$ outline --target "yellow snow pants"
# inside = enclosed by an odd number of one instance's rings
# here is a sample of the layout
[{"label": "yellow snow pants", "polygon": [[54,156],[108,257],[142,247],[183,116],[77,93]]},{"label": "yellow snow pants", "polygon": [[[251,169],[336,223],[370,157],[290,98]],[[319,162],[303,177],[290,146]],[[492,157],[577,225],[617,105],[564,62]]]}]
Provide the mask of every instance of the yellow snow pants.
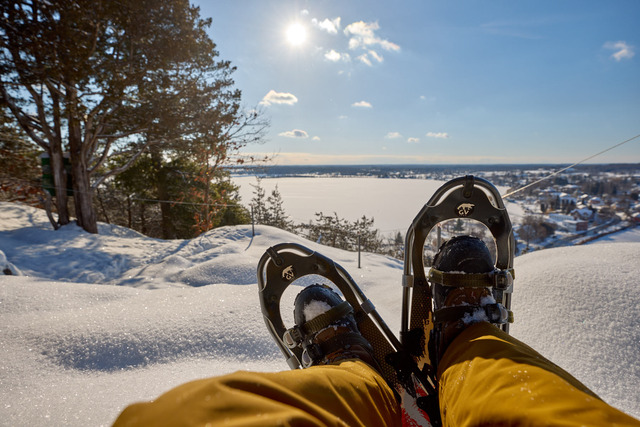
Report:
[{"label": "yellow snow pants", "polygon": [[[134,404],[126,408],[115,422],[115,426],[151,425],[156,426],[220,426],[272,426],[276,425],[305,426],[401,426],[401,410],[392,391],[381,376],[363,361],[355,360],[334,365],[271,373],[238,372],[223,376],[190,382],[169,391],[152,402]],[[640,426],[640,422],[608,405],[573,377],[529,347],[490,324],[480,323],[469,327],[452,343],[442,359],[438,372],[440,408],[444,426]]]}]

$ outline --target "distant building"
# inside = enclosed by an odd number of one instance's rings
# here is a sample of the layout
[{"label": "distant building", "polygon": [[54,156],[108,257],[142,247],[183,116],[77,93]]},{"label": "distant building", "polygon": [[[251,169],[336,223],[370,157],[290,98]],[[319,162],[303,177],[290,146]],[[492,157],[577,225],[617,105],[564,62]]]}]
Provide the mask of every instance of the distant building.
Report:
[{"label": "distant building", "polygon": [[562,223],[562,224],[565,229],[570,232],[576,232],[587,231],[588,227],[588,221],[567,220]]},{"label": "distant building", "polygon": [[604,204],[601,198],[597,197],[591,197],[588,202],[590,206],[595,207],[593,208],[598,208],[604,205]]},{"label": "distant building", "polygon": [[584,206],[582,206],[573,210],[570,214],[575,220],[580,221],[588,221],[592,219],[594,212],[590,209]]}]

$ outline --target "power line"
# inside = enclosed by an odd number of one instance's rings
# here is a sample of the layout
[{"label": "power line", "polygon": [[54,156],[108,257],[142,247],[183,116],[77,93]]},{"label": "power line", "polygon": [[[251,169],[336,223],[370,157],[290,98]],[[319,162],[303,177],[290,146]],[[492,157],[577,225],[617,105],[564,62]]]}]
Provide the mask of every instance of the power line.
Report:
[{"label": "power line", "polygon": [[561,169],[546,176],[534,182],[517,189],[502,196],[503,200],[504,199],[523,190],[539,183],[563,172],[567,170],[585,162],[601,155],[622,145],[627,143],[640,137],[640,133],[638,135],[616,144],[605,149],[582,160],[571,165]]}]

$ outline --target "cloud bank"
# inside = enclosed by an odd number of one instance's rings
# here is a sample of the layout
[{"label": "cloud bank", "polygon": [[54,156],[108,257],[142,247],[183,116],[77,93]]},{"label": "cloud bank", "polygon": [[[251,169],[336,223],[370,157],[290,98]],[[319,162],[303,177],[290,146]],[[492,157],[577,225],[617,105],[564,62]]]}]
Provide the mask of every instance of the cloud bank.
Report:
[{"label": "cloud bank", "polygon": [[329,19],[325,19],[322,21],[318,21],[316,18],[312,19],[313,26],[314,25],[330,34],[337,34],[340,27],[340,22],[342,18],[338,17],[331,20]]},{"label": "cloud bank", "polygon": [[263,98],[260,104],[267,106],[274,104],[279,104],[292,105],[298,102],[298,98],[294,95],[290,93],[277,92],[271,89]]},{"label": "cloud bank", "polygon": [[449,138],[449,134],[445,132],[428,132],[426,135],[427,137],[432,138],[445,139]]},{"label": "cloud bank", "polygon": [[610,57],[619,62],[624,59],[631,59],[635,55],[634,46],[628,44],[624,41],[619,41],[615,42],[608,42],[603,45],[607,49],[615,51]]},{"label": "cloud bank", "polygon": [[282,132],[277,135],[289,138],[302,138],[300,139],[308,138],[309,135],[306,131],[298,129],[293,129],[293,130]]},{"label": "cloud bank", "polygon": [[356,102],[351,105],[352,107],[361,108],[372,108],[372,104],[366,101],[358,101],[360,102]]}]

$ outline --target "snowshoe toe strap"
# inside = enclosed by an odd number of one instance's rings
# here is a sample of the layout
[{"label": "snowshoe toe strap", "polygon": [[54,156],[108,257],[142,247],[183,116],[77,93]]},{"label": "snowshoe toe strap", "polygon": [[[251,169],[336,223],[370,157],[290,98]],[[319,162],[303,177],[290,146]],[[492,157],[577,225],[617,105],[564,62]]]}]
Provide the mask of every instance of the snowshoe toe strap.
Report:
[{"label": "snowshoe toe strap", "polygon": [[300,345],[310,336],[311,336],[341,319],[354,311],[352,307],[347,301],[343,301],[343,302],[333,307],[324,313],[321,314],[301,325],[296,325],[286,331],[283,336],[284,343],[290,348],[294,348]]},{"label": "snowshoe toe strap", "polygon": [[473,288],[486,287],[490,287],[503,290],[507,290],[512,286],[515,273],[513,268],[505,270],[497,269],[487,273],[479,273],[447,272],[441,271],[435,268],[431,268],[427,277],[430,282],[450,287],[469,287]]},{"label": "snowshoe toe strap", "polygon": [[332,355],[336,354],[339,356],[334,356],[332,361],[335,361],[350,358],[359,358],[358,354],[349,351],[355,346],[359,346],[372,351],[370,343],[359,333],[351,332],[337,333],[332,337],[320,343],[303,343],[304,350],[302,356],[302,363],[305,368],[310,366],[314,363],[322,360],[326,358],[332,358]]},{"label": "snowshoe toe strap", "polygon": [[505,308],[502,304],[496,303],[480,306],[473,305],[444,307],[439,309],[434,312],[433,319],[433,323],[457,321],[461,320],[466,323],[471,323],[474,321],[487,321],[491,323],[498,324],[513,323],[514,319],[513,312]]}]

